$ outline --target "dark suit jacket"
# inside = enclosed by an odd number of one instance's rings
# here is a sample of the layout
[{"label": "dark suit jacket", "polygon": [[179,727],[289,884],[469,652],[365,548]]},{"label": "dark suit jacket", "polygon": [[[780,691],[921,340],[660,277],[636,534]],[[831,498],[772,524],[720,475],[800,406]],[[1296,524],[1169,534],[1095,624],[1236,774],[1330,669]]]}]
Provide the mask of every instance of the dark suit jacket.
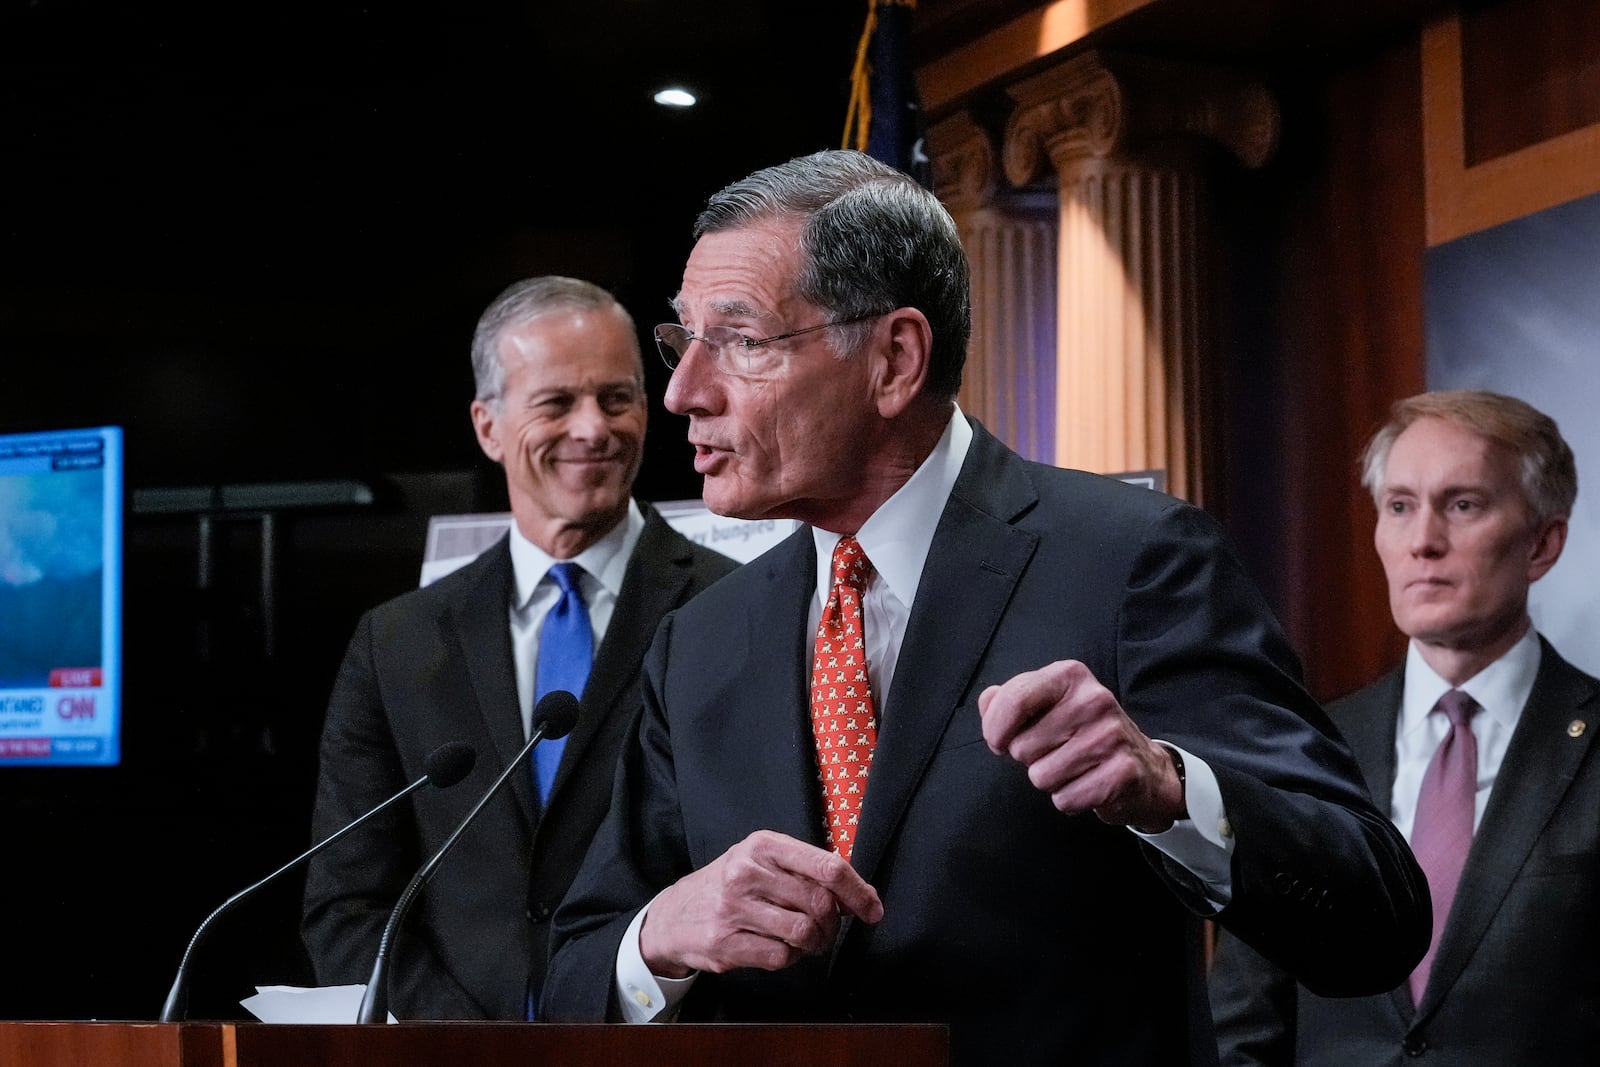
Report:
[{"label": "dark suit jacket", "polygon": [[[312,837],[319,840],[421,776],[425,759],[440,744],[461,740],[476,746],[476,766],[463,782],[446,790],[424,789],[378,826],[369,825],[320,855],[308,872],[303,933],[320,984],[365,983],[392,905],[414,872],[440,845],[524,744],[508,621],[515,583],[509,545],[503,540],[461,570],[379,606],[361,619],[335,685],[324,728]],[[523,1019],[528,978],[542,979],[548,958],[548,920],[571,880],[609,801],[617,754],[640,705],[638,669],[660,618],[736,567],[734,561],[685,540],[646,504],[646,520],[582,699],[581,718],[569,737],[547,809],[541,813],[529,775],[516,775],[461,839],[419,897],[391,953],[391,1009],[399,1018]]]},{"label": "dark suit jacket", "polygon": [[[1346,1000],[1318,998],[1245,947],[1223,938],[1213,974],[1213,996],[1224,1064],[1399,1065],[1421,1052],[1425,1064],[1503,1067],[1592,1063],[1600,1053],[1600,766],[1593,740],[1600,727],[1600,683],[1566,662],[1544,642],[1540,670],[1505,757],[1467,862],[1422,1001],[1415,1009],[1405,983],[1382,995]],[[1388,811],[1394,774],[1396,723],[1403,691],[1402,670],[1329,707],[1351,744],[1375,799]]]},{"label": "dark suit jacket", "polygon": [[[1299,681],[1298,665],[1270,613],[1205,514],[1170,497],[1095,476],[1025,462],[975,424],[975,438],[935,532],[882,720],[853,861],[885,903],[880,925],[846,924],[834,952],[783,971],[702,975],[682,1007],[682,1019],[949,1021],[957,1062],[1168,1065],[1214,1058],[1195,919],[1178,901],[1201,907],[1191,879],[1125,829],[1058,813],[1015,761],[991,753],[983,742],[975,699],[987,686],[1064,657],[1081,659],[1152,736],[1170,740],[1212,763],[1237,837],[1233,903],[1221,914],[1318,984],[1339,991],[1387,989],[1421,956],[1428,935],[1418,873],[1396,831],[1368,802],[1353,761]],[[762,827],[822,845],[821,801],[807,704],[811,641],[805,627],[816,576],[812,535],[804,529],[666,620],[646,660],[646,706],[639,737],[625,748],[612,809],[554,925],[544,1011],[551,1019],[600,1019],[611,1006],[613,961],[626,924],[653,894]]]}]

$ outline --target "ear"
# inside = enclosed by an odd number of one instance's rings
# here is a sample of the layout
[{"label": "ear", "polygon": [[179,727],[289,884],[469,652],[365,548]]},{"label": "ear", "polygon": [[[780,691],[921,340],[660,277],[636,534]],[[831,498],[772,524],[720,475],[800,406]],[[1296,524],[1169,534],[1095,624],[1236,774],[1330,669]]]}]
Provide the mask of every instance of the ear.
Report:
[{"label": "ear", "polygon": [[470,406],[470,413],[480,448],[488,458],[496,463],[503,463],[503,453],[497,438],[494,433],[496,414],[493,403],[475,399]]},{"label": "ear", "polygon": [[887,331],[887,339],[874,348],[875,371],[874,392],[878,411],[883,418],[892,419],[905,412],[922,392],[928,376],[932,342],[931,329],[925,316],[915,308],[899,308],[885,316],[886,321],[876,328]]},{"label": "ear", "polygon": [[1558,560],[1564,547],[1568,530],[1568,518],[1555,517],[1543,521],[1535,530],[1529,562],[1528,576],[1530,584],[1544,576]]}]

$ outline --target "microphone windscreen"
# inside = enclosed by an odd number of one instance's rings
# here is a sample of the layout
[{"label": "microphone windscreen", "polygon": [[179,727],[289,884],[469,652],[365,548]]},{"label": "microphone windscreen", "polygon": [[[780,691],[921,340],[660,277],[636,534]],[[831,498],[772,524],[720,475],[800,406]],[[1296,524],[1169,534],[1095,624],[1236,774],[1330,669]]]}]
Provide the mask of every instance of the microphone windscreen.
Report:
[{"label": "microphone windscreen", "polygon": [[466,777],[475,764],[476,754],[475,748],[469,743],[458,741],[443,744],[431,752],[424,761],[424,770],[432,785],[441,788],[452,786]]},{"label": "microphone windscreen", "polygon": [[554,690],[544,696],[535,708],[533,719],[535,728],[543,724],[543,739],[557,739],[566,736],[576,724],[579,714],[579,700],[571,693],[564,690]]}]

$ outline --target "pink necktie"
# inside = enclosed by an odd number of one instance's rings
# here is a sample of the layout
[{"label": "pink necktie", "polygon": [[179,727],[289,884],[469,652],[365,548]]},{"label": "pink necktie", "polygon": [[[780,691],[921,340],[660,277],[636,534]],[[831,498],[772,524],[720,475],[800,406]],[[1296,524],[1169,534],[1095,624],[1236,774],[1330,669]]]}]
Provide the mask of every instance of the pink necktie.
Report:
[{"label": "pink necktie", "polygon": [[1450,719],[1450,727],[1427,767],[1419,794],[1412,837],[1412,850],[1427,877],[1433,902],[1433,926],[1429,949],[1409,979],[1414,1005],[1420,1002],[1473,838],[1477,769],[1477,743],[1469,721],[1477,706],[1468,694],[1453,689],[1443,694],[1434,710],[1441,711]]},{"label": "pink necktie", "polygon": [[832,558],[833,584],[816,633],[811,690],[811,710],[829,844],[848,861],[851,857],[876,736],[875,706],[869,683],[861,602],[872,568],[854,537],[840,539]]}]

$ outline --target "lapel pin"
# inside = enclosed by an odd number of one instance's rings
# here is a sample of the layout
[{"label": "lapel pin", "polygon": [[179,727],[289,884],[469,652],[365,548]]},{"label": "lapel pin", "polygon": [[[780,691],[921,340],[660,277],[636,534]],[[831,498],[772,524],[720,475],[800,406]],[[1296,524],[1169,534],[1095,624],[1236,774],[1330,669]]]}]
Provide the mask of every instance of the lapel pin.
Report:
[{"label": "lapel pin", "polygon": [[1569,737],[1578,738],[1582,736],[1586,729],[1586,722],[1580,719],[1576,719],[1569,723],[1567,730]]}]

